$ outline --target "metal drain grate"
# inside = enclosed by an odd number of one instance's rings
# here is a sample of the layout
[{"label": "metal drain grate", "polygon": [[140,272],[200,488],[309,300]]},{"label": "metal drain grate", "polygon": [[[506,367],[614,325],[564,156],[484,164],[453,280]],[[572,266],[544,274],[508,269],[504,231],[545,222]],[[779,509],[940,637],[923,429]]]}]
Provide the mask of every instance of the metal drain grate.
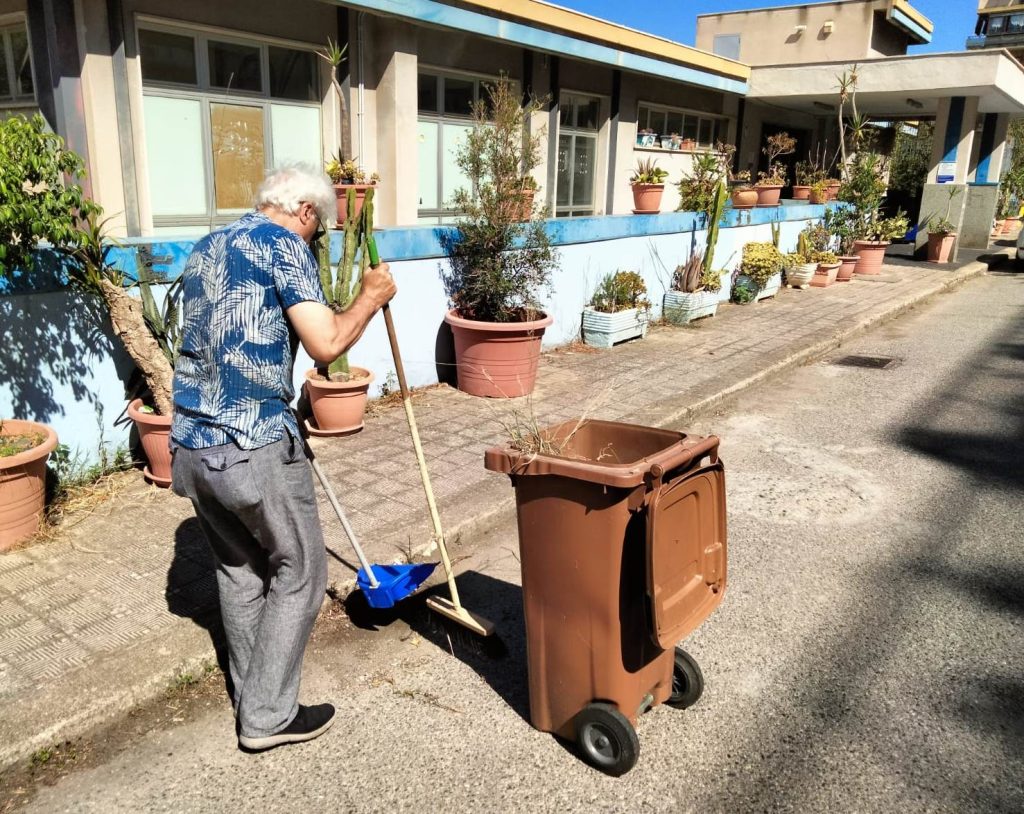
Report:
[{"label": "metal drain grate", "polygon": [[885,369],[893,366],[899,363],[900,359],[896,357],[882,356],[852,355],[848,355],[834,360],[832,364],[844,366],[858,367],[874,369]]}]

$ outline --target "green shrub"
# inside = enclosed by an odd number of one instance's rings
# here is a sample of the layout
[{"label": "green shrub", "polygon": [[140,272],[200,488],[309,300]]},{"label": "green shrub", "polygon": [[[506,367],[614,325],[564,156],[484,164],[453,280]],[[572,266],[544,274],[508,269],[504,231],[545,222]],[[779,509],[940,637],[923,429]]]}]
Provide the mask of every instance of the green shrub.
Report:
[{"label": "green shrub", "polygon": [[759,289],[764,287],[770,278],[781,271],[783,260],[782,255],[776,247],[770,242],[752,242],[744,245],[742,255],[741,272],[748,277]]},{"label": "green shrub", "polygon": [[614,313],[634,308],[649,310],[650,304],[646,298],[647,288],[641,276],[635,272],[629,271],[620,271],[605,276],[602,280],[590,301],[590,306],[599,312],[608,313]]},{"label": "green shrub", "polygon": [[814,251],[811,255],[810,262],[814,262],[820,265],[835,265],[839,263],[837,255],[831,251],[826,250],[822,251]]},{"label": "green shrub", "polygon": [[33,253],[40,241],[46,241],[58,249],[72,249],[80,245],[79,221],[99,207],[86,199],[81,188],[75,181],[85,176],[84,162],[77,154],[65,148],[63,139],[47,130],[44,120],[37,114],[30,119],[16,115],[0,121],[0,276],[10,275],[14,270],[31,271],[34,266]]}]

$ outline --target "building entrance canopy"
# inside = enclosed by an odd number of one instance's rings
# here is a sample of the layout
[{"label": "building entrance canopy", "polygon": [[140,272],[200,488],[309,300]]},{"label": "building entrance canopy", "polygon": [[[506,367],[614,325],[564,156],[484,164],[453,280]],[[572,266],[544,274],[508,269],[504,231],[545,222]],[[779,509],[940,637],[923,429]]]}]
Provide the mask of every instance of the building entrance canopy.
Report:
[{"label": "building entrance canopy", "polygon": [[[892,57],[858,61],[857,105],[860,112],[876,119],[909,118],[938,115],[943,101],[955,97],[977,97],[977,112],[1024,115],[1024,67],[1005,51],[992,51]],[[752,69],[747,98],[759,103],[820,116],[835,111],[838,104],[839,75],[852,68],[853,63],[829,62],[823,63],[756,67]]]}]

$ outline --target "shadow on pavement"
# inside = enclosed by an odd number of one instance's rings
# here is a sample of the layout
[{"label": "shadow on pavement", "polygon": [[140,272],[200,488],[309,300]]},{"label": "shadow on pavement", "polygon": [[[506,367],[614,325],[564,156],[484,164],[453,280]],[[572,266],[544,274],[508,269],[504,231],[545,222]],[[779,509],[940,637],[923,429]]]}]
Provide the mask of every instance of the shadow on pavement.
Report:
[{"label": "shadow on pavement", "polygon": [[215,562],[197,519],[191,516],[176,528],[174,557],[168,570],[165,594],[168,610],[174,615],[189,619],[207,631],[216,650],[218,664],[225,678],[226,689],[231,693],[226,642],[220,611]]},{"label": "shadow on pavement", "polygon": [[382,630],[400,620],[425,639],[446,653],[450,653],[475,671],[524,720],[529,721],[529,706],[524,625],[522,607],[522,592],[520,586],[474,571],[467,571],[458,575],[457,584],[463,606],[495,623],[496,633],[488,638],[480,637],[427,607],[426,600],[433,593],[448,597],[447,584],[438,585],[402,601],[392,609],[380,610],[369,607],[361,591],[352,592],[344,601],[345,610],[354,626],[367,630]]}]

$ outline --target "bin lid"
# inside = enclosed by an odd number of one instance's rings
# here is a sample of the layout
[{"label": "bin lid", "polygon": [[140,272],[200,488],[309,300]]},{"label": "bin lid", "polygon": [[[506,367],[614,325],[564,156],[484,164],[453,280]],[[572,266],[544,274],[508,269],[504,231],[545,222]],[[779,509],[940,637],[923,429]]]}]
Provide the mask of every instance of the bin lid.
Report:
[{"label": "bin lid", "polygon": [[657,488],[649,498],[647,516],[647,590],[650,601],[653,639],[663,649],[672,648],[700,625],[722,601],[726,582],[726,527],[724,470],[720,460],[692,471]]},{"label": "bin lid", "polygon": [[485,466],[488,470],[521,476],[554,475],[619,488],[633,488],[645,483],[653,466],[658,465],[666,471],[684,466],[717,447],[718,438],[691,435],[680,432],[625,423],[590,419],[575,419],[539,430],[539,435],[560,451],[560,455],[528,453],[506,446],[493,447],[485,452]]}]

